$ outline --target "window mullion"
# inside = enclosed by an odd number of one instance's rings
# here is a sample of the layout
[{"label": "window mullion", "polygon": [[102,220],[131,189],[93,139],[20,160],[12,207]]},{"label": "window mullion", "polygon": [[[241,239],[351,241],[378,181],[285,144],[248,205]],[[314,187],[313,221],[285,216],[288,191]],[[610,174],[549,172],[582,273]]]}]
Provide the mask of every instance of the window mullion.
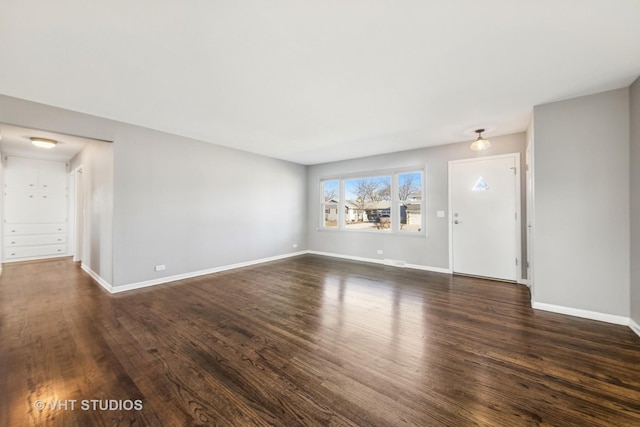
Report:
[{"label": "window mullion", "polygon": [[345,190],[344,179],[340,179],[339,182],[338,218],[338,229],[345,229],[345,205],[346,207],[345,198]]},{"label": "window mullion", "polygon": [[395,233],[399,231],[400,229],[399,201],[399,181],[398,174],[392,174],[391,181],[391,206],[390,211],[392,226],[392,232]]}]

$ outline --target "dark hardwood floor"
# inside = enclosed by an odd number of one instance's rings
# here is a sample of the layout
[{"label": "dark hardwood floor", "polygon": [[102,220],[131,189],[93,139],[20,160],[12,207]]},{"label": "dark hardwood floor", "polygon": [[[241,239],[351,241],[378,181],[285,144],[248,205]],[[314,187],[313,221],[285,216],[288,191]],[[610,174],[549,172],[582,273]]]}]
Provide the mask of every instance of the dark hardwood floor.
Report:
[{"label": "dark hardwood floor", "polygon": [[626,327],[533,310],[529,306],[529,290],[524,286],[307,255],[115,295],[108,295],[69,259],[5,265],[0,283],[0,426],[188,426],[192,425],[361,426],[640,426],[640,338]]}]

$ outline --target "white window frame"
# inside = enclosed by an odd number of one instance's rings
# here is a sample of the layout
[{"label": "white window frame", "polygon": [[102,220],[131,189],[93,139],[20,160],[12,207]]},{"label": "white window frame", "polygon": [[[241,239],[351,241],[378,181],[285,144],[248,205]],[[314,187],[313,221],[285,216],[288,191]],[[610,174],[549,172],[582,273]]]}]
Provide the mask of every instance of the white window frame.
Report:
[{"label": "white window frame", "polygon": [[[425,194],[425,171],[421,169],[419,170],[413,170],[399,171],[393,175],[394,181],[392,184],[392,195],[394,203],[391,204],[397,211],[395,223],[396,229],[400,234],[420,234],[426,229],[426,213],[424,208]],[[420,201],[412,201],[412,204],[420,205],[420,211],[421,223],[418,231],[403,230],[401,222],[400,207],[402,203],[400,199],[400,183],[399,176],[413,173],[421,173],[420,186]],[[409,215],[408,211],[405,215]],[[392,220],[395,218],[392,215]]]},{"label": "white window frame", "polygon": [[[417,166],[416,167],[402,168],[387,170],[368,171],[362,173],[323,177],[319,179],[320,203],[320,210],[319,226],[318,230],[327,231],[384,234],[389,234],[405,236],[415,236],[426,237],[427,233],[426,226],[426,167]],[[360,230],[346,227],[345,218],[346,203],[345,196],[345,181],[356,179],[382,178],[385,177],[391,177],[391,198],[390,205],[391,225],[390,229],[379,230],[375,229],[364,229]],[[401,229],[401,222],[399,192],[399,175],[409,173],[421,173],[420,188],[421,195],[419,203],[421,211],[421,223],[419,231],[410,231]],[[338,222],[336,227],[326,227],[324,219],[326,203],[324,201],[324,183],[329,181],[338,181],[339,192],[338,201]]]}]

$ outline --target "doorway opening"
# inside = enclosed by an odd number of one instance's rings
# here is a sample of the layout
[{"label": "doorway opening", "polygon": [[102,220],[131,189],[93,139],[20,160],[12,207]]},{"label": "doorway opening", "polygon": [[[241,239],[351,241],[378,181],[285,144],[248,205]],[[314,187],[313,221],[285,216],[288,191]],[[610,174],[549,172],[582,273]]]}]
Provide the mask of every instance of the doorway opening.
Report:
[{"label": "doorway opening", "polygon": [[[2,195],[2,236],[10,236],[0,244],[2,251],[2,262],[16,262],[70,256],[76,261],[83,260],[85,228],[84,205],[91,197],[82,181],[82,153],[91,144],[104,142],[85,138],[10,125],[0,124],[1,140],[3,190]],[[35,146],[31,140],[39,138],[54,142],[54,147],[49,149]]]}]

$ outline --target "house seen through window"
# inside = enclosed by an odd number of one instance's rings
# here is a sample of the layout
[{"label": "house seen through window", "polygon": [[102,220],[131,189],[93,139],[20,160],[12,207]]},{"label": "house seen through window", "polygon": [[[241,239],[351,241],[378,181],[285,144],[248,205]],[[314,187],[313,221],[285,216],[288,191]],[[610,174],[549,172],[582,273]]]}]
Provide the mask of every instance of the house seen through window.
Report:
[{"label": "house seen through window", "polygon": [[329,181],[323,181],[322,186],[323,200],[322,205],[324,221],[323,222],[323,226],[328,228],[337,227],[338,225],[339,185],[339,180],[331,180]]},{"label": "house seen through window", "polygon": [[421,231],[423,219],[422,200],[422,172],[412,172],[406,173],[398,174],[398,206],[400,221],[400,231]]}]

